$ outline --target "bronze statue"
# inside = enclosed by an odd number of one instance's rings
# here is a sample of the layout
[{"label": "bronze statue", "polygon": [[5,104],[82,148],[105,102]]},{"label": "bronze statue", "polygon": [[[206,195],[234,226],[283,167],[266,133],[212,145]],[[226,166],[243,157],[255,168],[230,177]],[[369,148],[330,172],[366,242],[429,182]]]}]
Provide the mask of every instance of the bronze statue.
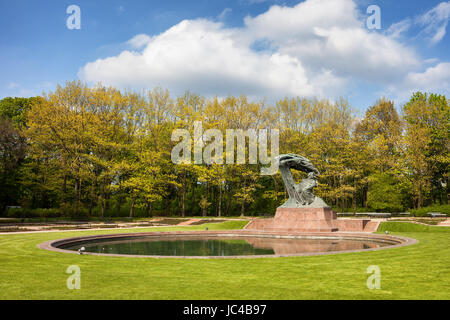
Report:
[{"label": "bronze statue", "polygon": [[[282,154],[276,158],[281,175],[290,199],[288,199],[280,208],[286,208],[315,207],[320,208],[325,207],[329,207],[321,198],[317,197],[313,194],[313,188],[317,186],[317,176],[319,175],[319,171],[314,166],[307,158],[294,154]],[[308,177],[304,179],[298,184],[296,184],[292,176],[290,169],[294,169],[308,173]]]}]

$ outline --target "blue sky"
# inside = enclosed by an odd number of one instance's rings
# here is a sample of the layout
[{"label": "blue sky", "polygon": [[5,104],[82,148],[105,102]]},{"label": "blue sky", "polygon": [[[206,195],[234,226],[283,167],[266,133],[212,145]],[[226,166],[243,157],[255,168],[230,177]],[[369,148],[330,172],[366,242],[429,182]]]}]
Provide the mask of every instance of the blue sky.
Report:
[{"label": "blue sky", "polygon": [[[450,1],[362,0],[330,0],[280,1],[248,0],[203,1],[79,0],[6,1],[0,0],[0,98],[11,96],[31,96],[55,89],[57,83],[80,79],[90,84],[101,83],[129,89],[151,88],[159,86],[169,89],[174,96],[189,90],[208,96],[220,96],[246,94],[255,99],[266,98],[270,102],[285,96],[315,96],[334,100],[340,96],[347,98],[355,109],[364,110],[382,96],[392,99],[400,106],[415,89],[450,95],[450,40],[447,26],[450,15]],[[369,30],[366,26],[366,8],[371,5],[378,5],[381,13],[381,29]],[[75,4],[81,8],[81,30],[68,30],[66,7]]]}]

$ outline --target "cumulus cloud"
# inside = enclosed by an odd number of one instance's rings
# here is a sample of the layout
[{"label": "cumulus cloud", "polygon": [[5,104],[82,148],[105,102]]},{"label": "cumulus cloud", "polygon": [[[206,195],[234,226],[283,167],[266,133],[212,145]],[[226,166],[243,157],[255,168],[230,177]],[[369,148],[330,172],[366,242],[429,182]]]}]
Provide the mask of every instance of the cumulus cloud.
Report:
[{"label": "cumulus cloud", "polygon": [[450,63],[446,62],[444,63],[440,63],[435,66],[427,68],[423,73],[416,72],[412,72],[407,75],[405,82],[406,86],[416,91],[419,90],[423,91],[442,90],[448,91],[450,87]]},{"label": "cumulus cloud", "polygon": [[143,47],[150,42],[151,38],[151,37],[145,34],[138,34],[131,39],[126,42],[133,48],[136,49],[144,48]]},{"label": "cumulus cloud", "polygon": [[[321,94],[321,86],[313,85],[307,76],[301,62],[294,57],[278,53],[270,54],[253,52],[247,42],[238,35],[239,31],[223,28],[222,24],[206,20],[185,20],[151,40],[142,51],[124,51],[118,56],[101,59],[86,65],[80,70],[80,78],[94,82],[99,81],[124,87],[151,87],[159,85],[181,92],[188,89],[208,95],[223,94],[245,94],[263,96],[267,93],[278,95],[289,94],[313,95]],[[331,74],[326,74],[327,78],[336,83]]]},{"label": "cumulus cloud", "polygon": [[[189,90],[206,95],[246,94],[257,97],[279,98],[285,96],[315,96],[332,98],[343,93],[348,84],[360,80],[390,87],[399,82],[422,65],[420,60],[412,49],[397,41],[395,37],[402,32],[402,25],[392,29],[390,34],[368,31],[353,0],[307,0],[292,7],[275,5],[260,15],[246,17],[242,28],[226,28],[223,23],[203,19],[185,20],[156,36],[138,35],[127,42],[133,50],[126,50],[118,55],[90,62],[80,69],[78,77],[89,82],[99,82],[129,88],[151,88],[159,85],[179,94]],[[261,43],[265,44],[262,49],[254,48]]]},{"label": "cumulus cloud", "polygon": [[390,93],[394,95],[398,101],[404,102],[410,97],[413,92],[421,91],[422,92],[438,92],[446,95],[450,94],[450,62],[443,62],[427,68],[422,72],[411,72],[407,74],[402,82],[389,88]]},{"label": "cumulus cloud", "polygon": [[371,32],[365,28],[364,21],[358,20],[358,13],[355,3],[351,0],[307,0],[292,8],[279,6],[273,6],[266,12],[254,18],[247,17],[245,23],[249,31],[257,38],[265,38],[270,40],[273,46],[278,48],[279,52],[285,54],[296,57],[312,70],[323,68],[330,70],[341,76],[359,77],[371,81],[395,81],[395,77],[400,76],[418,64],[414,51],[379,33]]}]

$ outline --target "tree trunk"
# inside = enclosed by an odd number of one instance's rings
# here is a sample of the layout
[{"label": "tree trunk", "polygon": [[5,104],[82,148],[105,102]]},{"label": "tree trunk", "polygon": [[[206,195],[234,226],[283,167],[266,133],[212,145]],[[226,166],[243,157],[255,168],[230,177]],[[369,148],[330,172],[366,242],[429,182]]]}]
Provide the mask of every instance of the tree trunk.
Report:
[{"label": "tree trunk", "polygon": [[165,214],[166,216],[170,216],[169,203],[169,194],[165,199]]},{"label": "tree trunk", "polygon": [[182,201],[181,208],[182,206],[181,211],[181,215],[184,219],[185,215],[185,202],[186,194],[185,196],[186,191],[185,193],[185,188],[183,188],[182,195]]},{"label": "tree trunk", "polygon": [[89,218],[92,214],[93,205],[93,201],[92,197],[91,197],[89,205],[88,214]]},{"label": "tree trunk", "polygon": [[151,216],[152,208],[152,202],[148,201],[147,203],[146,210],[146,216],[149,217]]},{"label": "tree trunk", "polygon": [[63,157],[62,156],[61,160],[64,174],[62,190],[62,200],[63,214],[65,215],[67,212],[67,203],[66,205],[67,199],[67,177],[65,163],[65,158]]},{"label": "tree trunk", "polygon": [[132,218],[133,218],[134,214],[134,208],[136,199],[137,198],[133,196],[132,198],[132,202],[130,208],[130,212],[129,217]]},{"label": "tree trunk", "polygon": [[191,204],[190,208],[192,215],[196,215],[193,213],[196,211],[195,204],[195,193],[196,183],[195,181],[192,185],[192,191],[191,200]]},{"label": "tree trunk", "polygon": [[228,216],[230,211],[232,198],[232,190],[231,187],[228,193],[227,205],[225,214]]},{"label": "tree trunk", "polygon": [[78,197],[79,207],[81,206],[82,192],[82,180],[80,177],[79,182]]},{"label": "tree trunk", "polygon": [[101,200],[101,215],[102,219],[104,219],[105,207],[105,202],[103,198]]},{"label": "tree trunk", "polygon": [[[110,205],[110,192],[105,192],[105,198],[104,196],[105,202],[105,209],[109,211]],[[105,182],[105,186],[109,184],[109,182]]]},{"label": "tree trunk", "polygon": [[185,215],[185,211],[186,195],[186,171],[184,171],[182,186],[182,198],[181,211],[181,215],[184,219]]},{"label": "tree trunk", "polygon": [[78,214],[79,202],[78,195],[79,197],[79,190],[78,192],[79,186],[79,179],[75,179],[74,193],[75,199],[75,210],[74,215],[76,215]]},{"label": "tree trunk", "polygon": [[117,205],[117,211],[116,209],[117,216],[120,216],[120,211],[123,201],[123,196],[120,195],[118,198]]},{"label": "tree trunk", "polygon": [[222,201],[222,187],[223,186],[219,185],[219,194],[218,209],[218,216],[221,217],[221,209],[222,205],[221,207]]},{"label": "tree trunk", "polygon": [[423,202],[422,185],[422,184],[423,183],[419,182],[418,197],[418,202],[417,206],[420,210],[421,206],[422,208]]}]

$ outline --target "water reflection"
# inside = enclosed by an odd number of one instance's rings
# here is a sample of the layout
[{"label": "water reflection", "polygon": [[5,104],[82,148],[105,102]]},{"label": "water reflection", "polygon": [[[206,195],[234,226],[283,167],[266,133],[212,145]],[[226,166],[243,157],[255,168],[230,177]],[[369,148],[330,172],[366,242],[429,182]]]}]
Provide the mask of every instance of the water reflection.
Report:
[{"label": "water reflection", "polygon": [[229,237],[187,236],[173,236],[163,239],[159,238],[142,236],[115,240],[107,239],[103,240],[99,239],[60,246],[63,249],[78,251],[81,247],[85,247],[86,252],[113,254],[148,255],[173,256],[222,256],[245,255],[278,255],[308,253],[354,250],[360,250],[379,247],[388,245],[388,244],[371,240],[329,239],[297,239],[275,238],[251,237],[241,237],[237,236]]}]

